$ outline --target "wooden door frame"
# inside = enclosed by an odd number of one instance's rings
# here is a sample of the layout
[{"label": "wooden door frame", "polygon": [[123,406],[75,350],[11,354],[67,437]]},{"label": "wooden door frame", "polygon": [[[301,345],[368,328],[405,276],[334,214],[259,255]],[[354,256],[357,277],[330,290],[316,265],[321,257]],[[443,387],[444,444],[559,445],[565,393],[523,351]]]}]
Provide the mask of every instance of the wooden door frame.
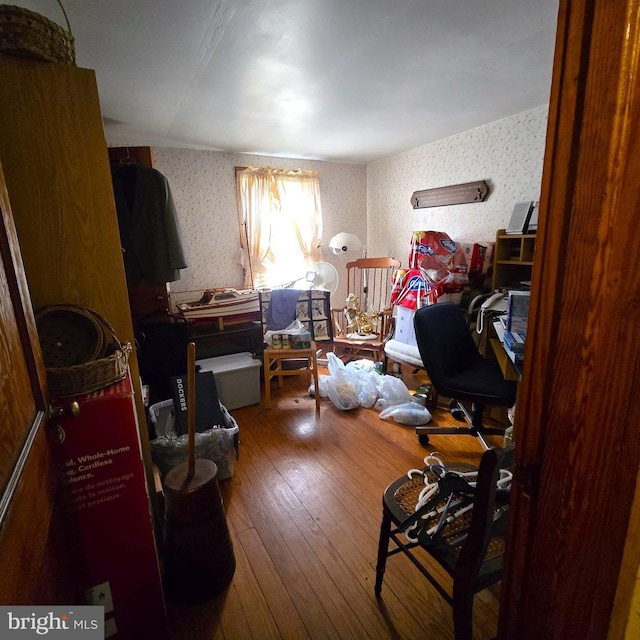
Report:
[{"label": "wooden door frame", "polygon": [[17,457],[17,462],[6,488],[0,491],[0,529],[18,485],[26,459],[38,432],[45,423],[48,400],[46,393],[46,377],[27,282],[23,266],[17,234],[11,213],[10,203],[0,162],[0,253],[4,266],[8,286],[14,306],[16,324],[24,351],[24,356],[32,387],[35,412],[29,431],[24,434],[25,438],[22,448]]},{"label": "wooden door frame", "polygon": [[[618,581],[624,571],[637,575],[639,552],[627,549],[628,568],[621,567],[633,505],[640,458],[640,440],[635,432],[640,411],[640,333],[638,329],[640,318],[640,226],[637,221],[640,198],[640,72],[639,1],[560,0],[558,26],[532,290],[529,328],[522,385],[515,423],[517,471],[511,512],[509,544],[502,591],[499,637],[503,639],[605,638],[615,622],[619,630],[608,637],[623,637],[632,596],[632,581]],[[615,597],[619,603],[612,619]]]}]

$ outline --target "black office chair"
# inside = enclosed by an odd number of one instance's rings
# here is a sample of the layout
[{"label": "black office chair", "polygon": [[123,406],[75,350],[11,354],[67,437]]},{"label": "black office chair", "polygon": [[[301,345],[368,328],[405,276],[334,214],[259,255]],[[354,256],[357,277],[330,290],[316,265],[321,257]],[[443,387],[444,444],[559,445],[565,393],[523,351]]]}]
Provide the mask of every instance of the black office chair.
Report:
[{"label": "black office chair", "polygon": [[[478,438],[485,449],[491,448],[484,435],[504,435],[505,427],[484,427],[483,422],[484,406],[512,407],[516,399],[517,382],[505,380],[498,362],[481,356],[474,341],[462,310],[454,303],[439,303],[418,309],[414,319],[415,333],[419,351],[424,367],[437,393],[452,399],[452,414],[456,410],[461,411],[470,424],[466,427],[452,427],[420,426],[415,430],[422,445],[429,443],[429,434],[446,435],[467,434]],[[472,403],[471,416],[464,405],[463,401]]]},{"label": "black office chair", "polygon": [[[431,465],[416,473],[405,474],[387,487],[383,496],[383,516],[380,534],[376,572],[375,595],[380,598],[387,558],[400,552],[404,553],[452,607],[455,640],[471,640],[474,594],[501,580],[504,557],[511,478],[508,473],[502,474],[499,469],[510,467],[513,460],[513,449],[505,450],[495,447],[484,452],[475,478],[463,475],[473,469],[467,464]],[[425,551],[444,568],[454,581],[451,595],[438,574],[422,553],[416,554],[417,547]],[[431,488],[437,483],[437,489],[424,498],[428,483]],[[391,540],[396,545],[389,549]]]}]

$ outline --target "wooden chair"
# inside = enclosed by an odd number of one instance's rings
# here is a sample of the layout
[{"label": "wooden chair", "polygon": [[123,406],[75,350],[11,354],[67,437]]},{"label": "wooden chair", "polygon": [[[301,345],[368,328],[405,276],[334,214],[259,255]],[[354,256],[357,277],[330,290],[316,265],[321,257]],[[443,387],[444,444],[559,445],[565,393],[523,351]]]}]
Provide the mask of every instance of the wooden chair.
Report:
[{"label": "wooden chair", "polygon": [[357,334],[354,327],[350,327],[346,306],[332,309],[333,335],[333,346],[337,356],[341,353],[350,353],[351,357],[360,356],[370,356],[381,362],[384,356],[384,343],[392,328],[392,306],[390,300],[394,273],[400,266],[400,262],[390,257],[379,257],[377,258],[363,258],[347,263],[347,294],[355,296],[361,312],[372,314],[375,321],[370,334],[364,335]]},{"label": "wooden chair", "polygon": [[[475,487],[459,473],[474,469],[466,464],[448,465],[446,470],[435,464],[410,477],[406,474],[388,486],[383,495],[383,518],[381,528],[376,572],[375,595],[380,598],[387,557],[403,552],[453,608],[455,640],[472,640],[472,620],[474,594],[501,580],[504,555],[509,489],[495,489],[501,469],[511,465],[513,448],[505,451],[495,446],[484,453],[477,471]],[[416,554],[416,547],[426,551],[453,579],[452,595],[444,588],[426,562],[430,558]],[[435,494],[416,510],[420,492],[425,490],[425,480],[438,484]],[[390,539],[398,546],[389,550]]]}]

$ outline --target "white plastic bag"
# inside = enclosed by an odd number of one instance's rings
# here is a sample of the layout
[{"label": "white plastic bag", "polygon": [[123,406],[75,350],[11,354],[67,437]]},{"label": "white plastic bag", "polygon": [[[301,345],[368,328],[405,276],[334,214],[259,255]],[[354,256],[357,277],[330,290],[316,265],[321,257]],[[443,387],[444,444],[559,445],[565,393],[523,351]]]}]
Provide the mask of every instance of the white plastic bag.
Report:
[{"label": "white plastic bag", "polygon": [[361,406],[367,408],[373,407],[378,397],[378,381],[380,374],[376,371],[374,362],[366,359],[352,360],[345,365],[346,369],[352,372],[357,376],[358,384],[358,395]]},{"label": "white plastic bag", "polygon": [[375,370],[373,373],[361,371],[355,375],[358,379],[358,395],[360,406],[367,408],[373,407],[378,398],[378,392],[377,381],[374,379],[380,376]]},{"label": "white plastic bag", "polygon": [[319,397],[324,398],[328,397],[328,381],[331,376],[325,375],[319,375],[318,383],[318,387]]},{"label": "white plastic bag", "polygon": [[375,372],[375,364],[373,361],[366,359],[361,359],[357,360],[352,360],[345,365],[346,368],[353,371],[359,375],[366,375],[372,372]]},{"label": "white plastic bag", "polygon": [[379,376],[378,388],[379,398],[375,404],[375,408],[380,411],[392,406],[399,405],[405,403],[412,402],[412,396],[404,382],[399,378],[389,375]]},{"label": "white plastic bag", "polygon": [[327,366],[330,376],[334,375],[346,367],[344,363],[332,352],[327,352]]},{"label": "white plastic bag", "polygon": [[357,375],[352,371],[347,369],[342,361],[334,354],[334,353],[330,352],[327,354],[328,364],[328,368],[330,375],[326,381],[328,396],[332,403],[338,408],[342,410],[348,410],[356,408],[360,406],[360,401],[358,393],[359,387],[359,383]]},{"label": "white plastic bag", "polygon": [[269,330],[265,332],[264,337],[264,341],[267,345],[272,346],[273,344],[273,335],[276,334],[281,335],[279,334],[298,335],[308,333],[308,329],[305,328],[304,324],[300,321],[296,319],[289,325],[285,328],[277,331]]},{"label": "white plastic bag", "polygon": [[428,423],[432,417],[430,413],[426,408],[414,401],[391,406],[381,411],[379,418],[384,419],[391,418],[396,422],[401,424],[414,426]]}]

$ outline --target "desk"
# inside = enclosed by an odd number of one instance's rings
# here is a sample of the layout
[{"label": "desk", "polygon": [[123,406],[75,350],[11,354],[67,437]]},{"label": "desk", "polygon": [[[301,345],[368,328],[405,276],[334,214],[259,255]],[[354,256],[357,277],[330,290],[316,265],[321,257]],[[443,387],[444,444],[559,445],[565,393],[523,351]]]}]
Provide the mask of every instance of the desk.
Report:
[{"label": "desk", "polygon": [[490,343],[502,371],[505,379],[508,380],[519,381],[521,378],[521,372],[520,365],[513,362],[507,353],[502,342],[497,338],[490,338]]},{"label": "desk", "polygon": [[517,364],[507,352],[503,342],[500,337],[504,334],[500,321],[493,321],[493,329],[496,337],[490,337],[489,340],[495,356],[499,364],[505,380],[520,381],[522,373],[521,368],[521,364]]}]

